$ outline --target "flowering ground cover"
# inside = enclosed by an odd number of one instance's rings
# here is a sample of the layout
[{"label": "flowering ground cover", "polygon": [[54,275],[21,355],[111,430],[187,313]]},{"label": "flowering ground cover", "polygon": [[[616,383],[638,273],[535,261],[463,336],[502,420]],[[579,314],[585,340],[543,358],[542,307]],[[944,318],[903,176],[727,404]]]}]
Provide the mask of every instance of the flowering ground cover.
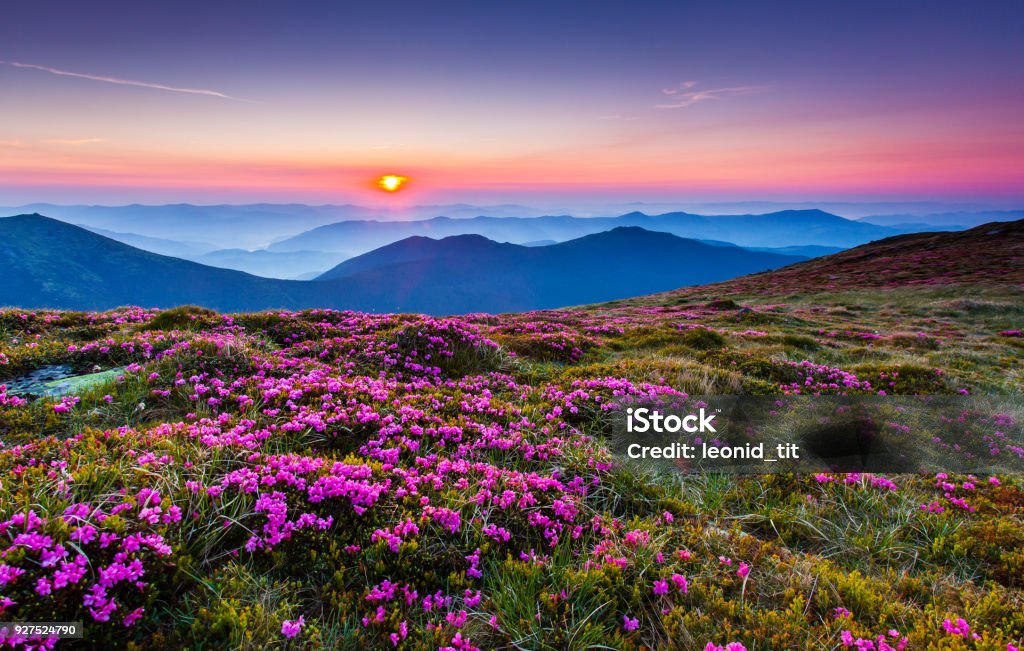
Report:
[{"label": "flowering ground cover", "polygon": [[[118,369],[109,380],[60,397],[0,392],[0,620],[83,621],[85,642],[7,639],[9,646],[122,648],[675,649],[1015,649],[1024,637],[1024,485],[1017,476],[819,474],[745,476],[647,473],[611,457],[605,442],[613,416],[633,402],[711,394],[1022,395],[1022,288],[1006,282],[807,294],[765,291],[744,281],[742,287],[714,286],[572,310],[444,318],[323,311],[222,315],[198,308],[161,311],[130,308],[100,314],[0,310],[0,384],[49,365],[68,365],[82,374]],[[1000,436],[1020,424],[1014,410],[978,422],[978,432],[1002,455],[1024,454]]]}]

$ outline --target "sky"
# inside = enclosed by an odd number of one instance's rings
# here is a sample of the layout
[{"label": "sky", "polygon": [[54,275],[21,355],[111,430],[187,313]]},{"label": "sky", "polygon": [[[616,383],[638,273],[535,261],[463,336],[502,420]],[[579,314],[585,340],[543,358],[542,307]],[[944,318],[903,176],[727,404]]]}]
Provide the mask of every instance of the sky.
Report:
[{"label": "sky", "polygon": [[[0,204],[51,203],[296,202],[300,203],[511,202],[531,205],[579,201],[894,200],[983,201],[995,206],[1024,208],[1024,4],[1018,1],[680,2],[533,1],[223,2],[218,0],[57,2],[5,3],[0,13]],[[410,177],[403,190],[387,195],[372,184],[383,173]]]}]

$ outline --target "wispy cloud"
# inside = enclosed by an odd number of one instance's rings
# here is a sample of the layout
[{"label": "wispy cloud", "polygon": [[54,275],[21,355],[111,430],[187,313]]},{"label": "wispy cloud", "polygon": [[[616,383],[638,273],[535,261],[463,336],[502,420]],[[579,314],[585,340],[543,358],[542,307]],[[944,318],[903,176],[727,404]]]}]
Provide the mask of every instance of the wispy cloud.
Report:
[{"label": "wispy cloud", "polygon": [[105,139],[101,138],[90,138],[68,139],[59,139],[55,138],[53,139],[47,139],[42,142],[49,144],[53,144],[75,146],[93,144],[105,142]]},{"label": "wispy cloud", "polygon": [[42,65],[11,61],[0,61],[0,63],[16,68],[29,69],[41,71],[58,76],[71,77],[112,84],[145,88],[171,92],[206,96],[221,99],[253,103],[253,101],[233,96],[214,90],[184,87],[179,87],[147,82],[97,75],[69,71]]},{"label": "wispy cloud", "polygon": [[701,102],[711,100],[716,100],[729,95],[740,95],[763,90],[763,86],[737,86],[706,89],[697,89],[698,81],[685,81],[673,88],[663,88],[662,93],[670,99],[666,102],[654,105],[656,109],[675,109],[688,107]]}]

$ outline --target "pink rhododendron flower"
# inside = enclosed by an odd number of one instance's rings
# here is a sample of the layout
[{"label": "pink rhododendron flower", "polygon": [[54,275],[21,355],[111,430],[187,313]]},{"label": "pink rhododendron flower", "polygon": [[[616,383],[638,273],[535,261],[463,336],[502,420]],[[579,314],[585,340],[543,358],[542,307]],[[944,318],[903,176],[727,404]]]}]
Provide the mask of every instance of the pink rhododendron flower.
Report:
[{"label": "pink rhododendron flower", "polygon": [[739,578],[744,579],[749,575],[750,570],[750,566],[742,561],[738,568],[736,573]]},{"label": "pink rhododendron flower", "polygon": [[286,620],[282,623],[281,630],[282,635],[287,638],[293,638],[300,634],[301,629],[304,625],[304,616],[300,616],[297,620]]}]

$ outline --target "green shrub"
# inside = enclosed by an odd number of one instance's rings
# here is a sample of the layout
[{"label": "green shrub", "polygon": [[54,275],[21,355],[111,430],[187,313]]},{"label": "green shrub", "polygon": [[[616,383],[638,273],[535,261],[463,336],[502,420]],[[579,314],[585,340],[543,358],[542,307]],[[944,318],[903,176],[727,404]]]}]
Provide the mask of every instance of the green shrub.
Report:
[{"label": "green shrub", "polygon": [[936,338],[929,336],[924,336],[913,334],[896,334],[889,339],[893,345],[902,348],[906,348],[922,350],[935,350],[939,349],[939,342]]},{"label": "green shrub", "polygon": [[721,334],[713,330],[705,328],[694,328],[684,332],[681,338],[683,344],[697,350],[714,350],[722,348],[726,346],[726,338]]},{"label": "green shrub", "polygon": [[781,343],[786,346],[808,351],[818,350],[820,346],[816,339],[807,335],[787,334],[781,337]]},{"label": "green shrub", "polygon": [[737,309],[739,306],[733,299],[717,299],[707,303],[706,307],[713,309],[725,310],[730,309]]}]

